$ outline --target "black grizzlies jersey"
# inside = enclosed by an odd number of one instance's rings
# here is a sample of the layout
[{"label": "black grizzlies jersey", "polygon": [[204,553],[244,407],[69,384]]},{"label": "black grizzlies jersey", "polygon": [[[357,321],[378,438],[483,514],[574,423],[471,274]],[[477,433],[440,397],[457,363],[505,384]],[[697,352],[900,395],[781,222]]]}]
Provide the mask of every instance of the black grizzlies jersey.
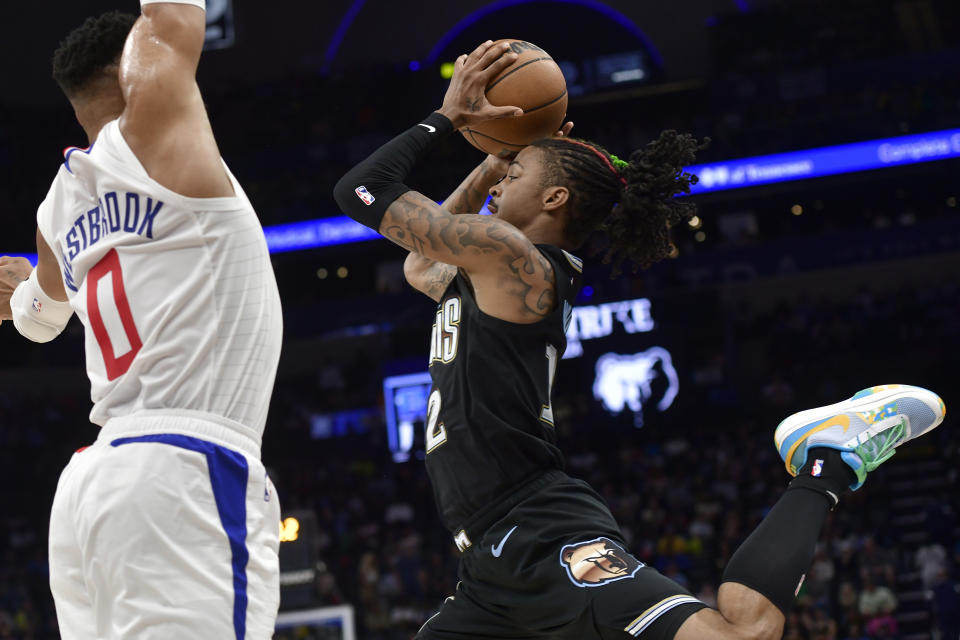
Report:
[{"label": "black grizzlies jersey", "polygon": [[456,533],[504,505],[508,497],[546,472],[563,468],[563,457],[556,445],[550,393],[558,362],[566,347],[565,329],[571,318],[573,302],[579,290],[582,261],[555,246],[536,245],[554,266],[557,308],[545,318],[533,324],[517,324],[495,318],[480,311],[469,283],[461,273],[451,282],[438,306],[432,334],[429,368],[433,382],[428,402],[425,442],[426,464],[444,526]]}]

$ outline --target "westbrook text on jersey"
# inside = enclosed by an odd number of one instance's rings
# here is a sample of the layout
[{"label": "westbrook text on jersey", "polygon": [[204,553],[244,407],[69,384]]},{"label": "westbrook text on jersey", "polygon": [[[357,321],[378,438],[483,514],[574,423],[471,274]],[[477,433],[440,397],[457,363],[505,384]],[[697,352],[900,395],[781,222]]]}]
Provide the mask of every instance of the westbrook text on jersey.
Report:
[{"label": "westbrook text on jersey", "polygon": [[98,201],[97,206],[81,214],[74,222],[65,236],[65,246],[61,252],[64,264],[64,281],[71,290],[77,290],[72,277],[72,262],[80,252],[85,250],[110,234],[121,232],[136,234],[152,240],[154,221],[165,203],[137,193],[111,191],[103,195]]},{"label": "westbrook text on jersey", "polygon": [[112,191],[103,195],[97,206],[82,214],[76,219],[66,236],[66,255],[71,262],[78,254],[109,234],[121,231],[138,234],[149,239],[153,239],[153,223],[164,203],[136,193],[120,193]]}]

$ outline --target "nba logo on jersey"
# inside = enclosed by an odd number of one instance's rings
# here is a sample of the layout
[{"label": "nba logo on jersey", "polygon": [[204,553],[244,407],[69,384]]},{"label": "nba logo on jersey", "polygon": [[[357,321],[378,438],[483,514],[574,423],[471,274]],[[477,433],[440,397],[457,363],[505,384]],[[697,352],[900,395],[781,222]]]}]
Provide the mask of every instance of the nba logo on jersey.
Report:
[{"label": "nba logo on jersey", "polygon": [[822,473],[823,467],[823,463],[824,461],[820,459],[816,459],[812,468],[811,473],[812,477],[820,477]]},{"label": "nba logo on jersey", "polygon": [[35,312],[40,313],[42,308],[42,305],[40,301],[36,298],[34,298],[32,303],[32,307]]},{"label": "nba logo on jersey", "polygon": [[375,197],[367,190],[365,186],[361,185],[355,189],[355,192],[358,196],[367,206],[371,205],[375,201]]}]

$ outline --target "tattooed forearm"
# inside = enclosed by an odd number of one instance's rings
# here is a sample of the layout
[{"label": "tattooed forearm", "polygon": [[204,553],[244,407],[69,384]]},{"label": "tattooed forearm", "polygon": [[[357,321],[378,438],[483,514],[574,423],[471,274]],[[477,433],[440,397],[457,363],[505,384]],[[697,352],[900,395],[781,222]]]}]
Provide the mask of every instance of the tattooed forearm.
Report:
[{"label": "tattooed forearm", "polygon": [[443,203],[443,208],[453,214],[478,213],[483,205],[492,186],[503,177],[503,171],[490,167],[487,160],[479,164],[463,181],[451,195]]},{"label": "tattooed forearm", "polygon": [[[384,217],[380,230],[383,235],[406,249],[446,262],[451,262],[446,258],[458,256],[478,257],[483,254],[494,254],[506,250],[521,251],[524,244],[530,245],[519,230],[486,216],[452,216],[421,195],[409,191],[391,204]],[[509,231],[504,231],[503,227],[509,227]]]},{"label": "tattooed forearm", "polygon": [[395,224],[385,228],[381,227],[381,233],[388,239],[411,252],[422,254],[423,244],[421,240],[411,234],[408,229],[400,225]]},{"label": "tattooed forearm", "polygon": [[469,185],[458,187],[458,189],[444,203],[444,208],[453,214],[477,213],[484,203],[486,192]]},{"label": "tattooed forearm", "polygon": [[384,236],[436,266],[436,271],[421,265],[417,268],[423,271],[414,286],[434,299],[439,299],[461,266],[489,299],[496,300],[497,311],[515,321],[531,322],[544,317],[554,310],[556,303],[556,288],[553,265],[520,230],[508,223],[491,216],[467,215],[452,215],[421,194],[411,191],[396,199],[386,211],[380,230]]}]

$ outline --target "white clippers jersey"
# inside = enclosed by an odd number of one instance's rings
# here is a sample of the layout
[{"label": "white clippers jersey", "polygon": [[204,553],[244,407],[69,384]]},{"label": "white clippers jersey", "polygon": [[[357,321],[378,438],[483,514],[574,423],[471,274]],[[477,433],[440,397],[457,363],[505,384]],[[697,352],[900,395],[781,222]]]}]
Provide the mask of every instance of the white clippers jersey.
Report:
[{"label": "white clippers jersey", "polygon": [[201,413],[221,422],[224,418],[244,426],[257,441],[262,434],[281,348],[282,322],[279,296],[262,228],[249,200],[231,173],[236,197],[193,199],[176,194],[151,179],[122,136],[116,119],[105,126],[90,149],[67,149],[66,159],[38,212],[38,228],[58,258],[71,305],[85,326],[86,362],[94,405],[89,418],[97,424],[146,410]]}]

